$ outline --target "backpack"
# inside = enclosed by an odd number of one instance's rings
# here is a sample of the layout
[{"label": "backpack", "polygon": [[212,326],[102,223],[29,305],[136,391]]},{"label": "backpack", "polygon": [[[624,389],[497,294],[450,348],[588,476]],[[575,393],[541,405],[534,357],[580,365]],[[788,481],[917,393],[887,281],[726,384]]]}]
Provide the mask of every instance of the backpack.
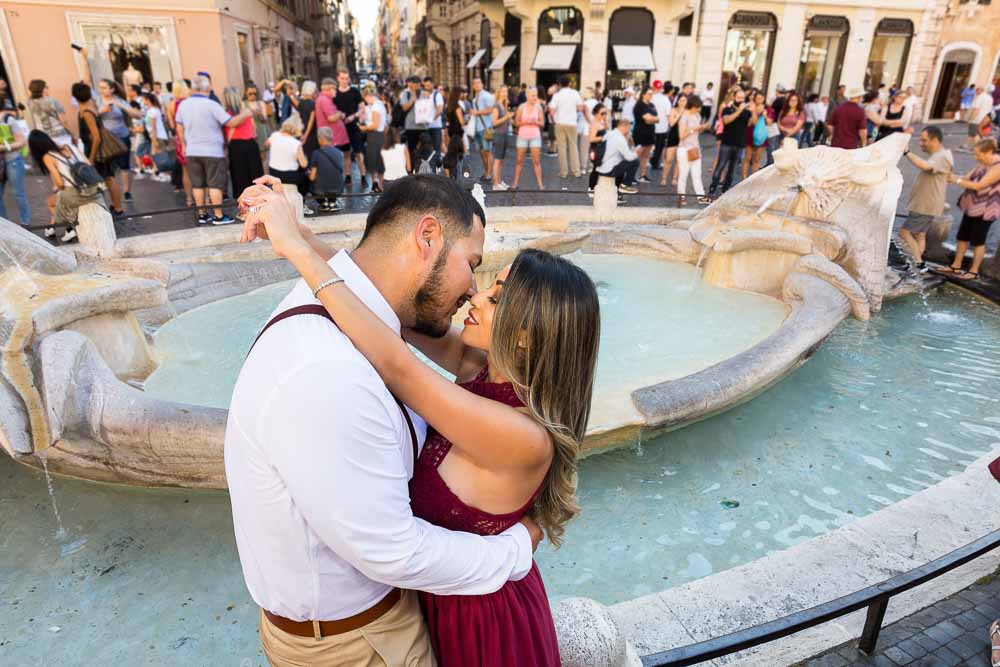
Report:
[{"label": "backpack", "polygon": [[766,143],[769,136],[768,127],[764,116],[760,115],[753,129],[753,140],[754,146],[758,147],[762,146]]},{"label": "backpack", "polygon": [[436,151],[431,153],[428,157],[422,160],[417,172],[419,174],[437,174],[439,169],[438,165],[440,164],[441,160]]},{"label": "backpack", "polygon": [[62,155],[56,153],[55,158],[69,166],[69,183],[83,196],[94,196],[105,187],[104,179],[90,163],[76,158],[67,159]]}]

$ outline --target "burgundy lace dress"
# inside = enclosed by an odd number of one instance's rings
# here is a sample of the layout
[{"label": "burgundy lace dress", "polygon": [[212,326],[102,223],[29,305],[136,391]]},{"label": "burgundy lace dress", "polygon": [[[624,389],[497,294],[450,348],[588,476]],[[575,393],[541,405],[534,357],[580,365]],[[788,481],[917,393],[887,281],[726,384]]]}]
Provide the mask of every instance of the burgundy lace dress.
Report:
[{"label": "burgundy lace dress", "polygon": [[[478,596],[439,595],[420,593],[420,600],[438,662],[441,667],[463,666],[504,667],[554,667],[560,664],[556,635],[547,596],[537,564],[533,564],[529,574],[522,580],[509,582],[496,592]],[[466,504],[453,493],[438,473],[438,467],[450,451],[451,443],[432,430],[416,463],[414,475],[410,485],[411,505],[415,515],[433,524],[453,530],[485,535],[499,534],[519,521],[531,507],[534,497],[519,511],[501,515],[487,513]],[[477,379],[460,385],[473,393],[516,407],[522,405],[510,384],[489,383],[485,367]]]}]

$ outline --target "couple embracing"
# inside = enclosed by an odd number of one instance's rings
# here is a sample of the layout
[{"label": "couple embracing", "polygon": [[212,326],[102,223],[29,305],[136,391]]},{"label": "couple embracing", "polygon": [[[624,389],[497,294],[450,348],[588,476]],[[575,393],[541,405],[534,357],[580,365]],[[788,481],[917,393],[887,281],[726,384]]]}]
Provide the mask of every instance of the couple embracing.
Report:
[{"label": "couple embracing", "polygon": [[[353,252],[334,252],[297,221],[276,180],[264,176],[240,198],[249,209],[242,239],[269,238],[277,255],[288,259],[302,276],[254,342],[235,386],[225,438],[225,460],[238,549],[248,590],[261,609],[259,635],[271,665],[375,666],[474,665],[556,666],[560,660],[551,611],[533,552],[543,537],[558,546],[566,522],[579,512],[575,495],[577,458],[589,415],[599,336],[599,304],[593,281],[573,263],[541,251],[523,250],[487,290],[477,292],[474,274],[483,256],[485,213],[476,201],[449,178],[421,174],[395,181],[372,207],[361,242]],[[415,357],[407,342],[457,378],[453,383]],[[452,318],[467,300],[472,304],[463,329],[451,328]]]}]

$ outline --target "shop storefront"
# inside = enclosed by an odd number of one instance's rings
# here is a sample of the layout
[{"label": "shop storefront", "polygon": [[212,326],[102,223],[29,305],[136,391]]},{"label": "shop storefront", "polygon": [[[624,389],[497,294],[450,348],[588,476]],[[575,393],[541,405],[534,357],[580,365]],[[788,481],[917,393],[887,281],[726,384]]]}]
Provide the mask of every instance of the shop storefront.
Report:
[{"label": "shop storefront", "polygon": [[552,7],[543,11],[538,20],[538,45],[532,67],[537,73],[537,84],[543,91],[557,82],[561,76],[566,75],[570,77],[572,87],[579,88],[580,80],[584,20],[582,12],[573,7]]},{"label": "shop storefront", "polygon": [[152,16],[120,16],[69,14],[68,18],[73,42],[87,47],[90,70],[94,79],[109,79],[117,81],[124,85],[140,85],[146,83],[171,81],[179,77],[181,72],[174,26],[172,19]]},{"label": "shop storefront", "polygon": [[500,72],[501,79],[500,84],[515,87],[520,85],[520,56],[521,32],[522,24],[521,19],[507,12],[504,19],[504,43],[495,57],[491,62],[488,69],[491,73]]},{"label": "shop storefront", "polygon": [[719,91],[720,99],[724,98],[729,87],[738,83],[744,89],[755,88],[767,90],[774,50],[775,36],[778,25],[776,17],[771,13],[738,11],[730,19],[726,36],[723,61],[723,69]]},{"label": "shop storefront", "polygon": [[650,85],[650,73],[656,69],[652,50],[654,35],[655,20],[651,11],[641,8],[620,8],[610,15],[606,79],[608,92],[614,100],[623,98],[625,89],[630,87],[638,93],[646,86]]},{"label": "shop storefront", "polygon": [[882,83],[891,88],[899,88],[903,83],[903,77],[914,32],[913,23],[907,19],[886,18],[881,20],[876,28],[871,50],[866,69],[864,85],[866,90],[876,90]]},{"label": "shop storefront", "polygon": [[976,52],[970,49],[955,49],[947,52],[944,56],[942,63],[938,86],[934,99],[930,117],[935,119],[944,118],[951,118],[960,111],[961,91],[969,85],[977,56]]},{"label": "shop storefront", "polygon": [[817,15],[809,20],[804,38],[797,79],[796,90],[804,96],[815,94],[833,97],[840,80],[850,29],[848,19],[839,16]]}]

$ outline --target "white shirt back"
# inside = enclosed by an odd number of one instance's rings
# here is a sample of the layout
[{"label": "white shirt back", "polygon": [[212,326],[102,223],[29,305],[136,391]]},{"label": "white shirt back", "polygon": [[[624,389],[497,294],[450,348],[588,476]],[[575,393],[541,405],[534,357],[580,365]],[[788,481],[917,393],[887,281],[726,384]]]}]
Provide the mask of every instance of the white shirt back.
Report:
[{"label": "white shirt back", "polygon": [[554,109],[554,120],[556,124],[565,125],[576,125],[578,106],[583,104],[583,100],[579,92],[572,88],[568,87],[564,87],[555,93],[549,103],[550,108]]},{"label": "white shirt back", "polygon": [[[507,580],[525,577],[531,566],[531,543],[526,529],[521,524],[500,535],[484,537],[441,529],[411,515],[408,487],[414,464],[409,429],[399,407],[374,369],[343,333],[325,318],[307,314],[288,318],[269,329],[249,354],[234,389],[225,438],[225,461],[237,545],[248,590],[258,606],[293,620],[333,620],[349,617],[371,607],[395,586],[444,594],[481,594],[498,590]],[[388,326],[399,332],[399,321],[382,296],[344,250],[329,262],[346,284]],[[300,280],[274,313],[300,305],[317,303],[307,285]],[[426,423],[412,415],[420,447],[426,435]]]},{"label": "white shirt back", "polygon": [[669,117],[672,107],[670,100],[663,92],[657,92],[652,98],[652,102],[657,114],[657,121],[654,128],[655,133],[659,134],[668,133],[670,129]]}]

